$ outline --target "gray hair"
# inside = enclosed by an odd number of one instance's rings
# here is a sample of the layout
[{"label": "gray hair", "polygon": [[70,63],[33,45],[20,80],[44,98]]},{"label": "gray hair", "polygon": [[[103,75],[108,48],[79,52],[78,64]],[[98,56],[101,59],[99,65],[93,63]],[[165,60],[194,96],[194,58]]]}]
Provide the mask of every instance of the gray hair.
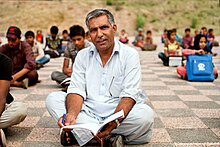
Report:
[{"label": "gray hair", "polygon": [[88,29],[89,29],[89,21],[93,18],[103,15],[106,15],[108,18],[109,23],[112,25],[114,25],[115,24],[114,17],[111,12],[105,9],[96,9],[88,13],[88,16],[87,14],[85,22]]}]

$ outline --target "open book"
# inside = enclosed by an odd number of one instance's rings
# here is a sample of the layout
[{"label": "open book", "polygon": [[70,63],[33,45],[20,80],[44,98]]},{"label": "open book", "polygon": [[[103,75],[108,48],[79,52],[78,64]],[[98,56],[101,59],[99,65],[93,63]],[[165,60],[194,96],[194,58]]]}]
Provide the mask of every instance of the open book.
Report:
[{"label": "open book", "polygon": [[67,128],[67,129],[71,129],[75,130],[74,129],[78,130],[82,129],[80,130],[85,129],[91,131],[91,132],[93,135],[97,135],[98,132],[108,123],[119,118],[123,118],[124,116],[124,111],[122,110],[112,115],[107,118],[101,123],[97,124],[99,123],[92,123],[80,124],[76,124],[62,127],[64,128],[62,129]]}]

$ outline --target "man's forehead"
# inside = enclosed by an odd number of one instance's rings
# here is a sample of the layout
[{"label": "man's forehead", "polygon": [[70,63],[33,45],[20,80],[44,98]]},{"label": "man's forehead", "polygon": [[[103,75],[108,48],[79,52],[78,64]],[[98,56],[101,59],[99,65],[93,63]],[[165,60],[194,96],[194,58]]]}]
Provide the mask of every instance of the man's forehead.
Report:
[{"label": "man's forehead", "polygon": [[107,15],[101,15],[90,19],[89,22],[90,29],[92,27],[96,27],[108,24],[110,24],[109,20],[108,19]]}]

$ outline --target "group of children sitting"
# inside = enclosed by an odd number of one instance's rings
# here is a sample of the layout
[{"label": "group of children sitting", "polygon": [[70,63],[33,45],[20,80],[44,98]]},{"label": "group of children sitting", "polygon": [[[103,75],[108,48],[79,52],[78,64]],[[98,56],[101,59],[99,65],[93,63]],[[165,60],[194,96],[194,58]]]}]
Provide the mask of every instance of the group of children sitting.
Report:
[{"label": "group of children sitting", "polygon": [[[187,72],[186,67],[183,63],[182,61],[186,59],[187,56],[192,55],[198,55],[211,54],[212,56],[216,56],[217,54],[212,51],[213,46],[219,46],[219,44],[215,39],[214,30],[212,29],[207,30],[207,28],[206,27],[202,27],[200,31],[196,30],[195,31],[195,37],[192,36],[190,28],[186,28],[185,30],[185,34],[182,38],[177,34],[177,30],[175,28],[170,30],[164,30],[164,34],[161,36],[161,40],[164,45],[164,51],[159,53],[158,56],[162,61],[164,66],[169,66],[170,57],[181,57],[181,62],[182,62],[181,66],[177,66],[177,72],[180,76],[181,78],[186,79],[187,79]],[[135,38],[135,39],[132,43],[134,46],[139,47],[144,51],[147,51],[156,50],[157,46],[157,45],[153,43],[152,34],[152,33],[149,29],[146,33],[146,37],[144,37],[143,31],[144,30],[140,28],[138,29],[138,33]],[[125,30],[122,30],[119,39],[122,42],[127,44],[128,40],[127,38],[127,42],[123,41],[125,35],[128,39],[128,35],[126,34]],[[213,68],[214,78],[218,78],[218,75],[216,67]]]}]

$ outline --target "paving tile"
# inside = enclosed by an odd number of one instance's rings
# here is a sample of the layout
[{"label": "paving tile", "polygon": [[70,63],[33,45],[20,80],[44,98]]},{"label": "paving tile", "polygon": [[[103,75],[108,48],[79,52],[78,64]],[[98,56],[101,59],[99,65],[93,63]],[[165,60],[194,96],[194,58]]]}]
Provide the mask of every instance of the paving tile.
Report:
[{"label": "paving tile", "polygon": [[147,92],[148,97],[149,96],[154,95],[175,95],[175,93],[173,91],[169,90],[151,90]]},{"label": "paving tile", "polygon": [[165,127],[163,123],[160,118],[154,118],[154,128],[164,128]]},{"label": "paving tile", "polygon": [[25,140],[26,141],[38,141],[42,142],[40,141],[51,142],[59,142],[60,137],[59,134],[59,130],[61,129],[57,128],[34,128],[30,134]]},{"label": "paving tile", "polygon": [[175,145],[175,147],[219,147],[220,145],[220,143],[174,143]]},{"label": "paving tile", "polygon": [[[38,121],[35,128],[59,128],[59,126],[58,126],[56,121],[55,123],[55,120],[51,117],[43,117],[39,120],[41,121]],[[48,123],[49,122],[51,123]]]},{"label": "paving tile", "polygon": [[183,102],[179,101],[153,101],[151,102],[154,108],[157,109],[175,109],[188,108],[188,106],[186,106]]},{"label": "paving tile", "polygon": [[195,90],[197,89],[192,86],[188,85],[168,85],[169,89],[174,90],[185,90],[183,91],[190,90]]},{"label": "paving tile", "polygon": [[28,95],[29,94],[24,94],[12,93],[10,92],[16,101],[23,101]]},{"label": "paving tile", "polygon": [[176,93],[174,94],[181,95],[201,95],[200,91],[194,90],[172,90]]},{"label": "paving tile", "polygon": [[56,142],[44,142],[34,141],[36,142],[32,141],[25,141],[22,145],[22,147],[61,147],[62,145],[60,143]]},{"label": "paving tile", "polygon": [[208,97],[203,95],[178,95],[179,98],[184,101],[197,101],[195,102],[200,101],[211,101],[213,100]]},{"label": "paving tile", "polygon": [[45,112],[46,110],[47,112],[46,108],[28,108],[27,110],[27,114],[33,116],[42,116]]},{"label": "paving tile", "polygon": [[166,84],[161,81],[148,81],[146,82],[142,82],[141,85],[144,86],[166,86]]},{"label": "paving tile", "polygon": [[29,94],[25,99],[25,101],[40,101],[44,100],[44,102],[48,94]]},{"label": "paving tile", "polygon": [[193,86],[197,89],[204,90],[210,89],[208,90],[219,90],[219,87],[218,87],[214,85],[212,86],[207,86],[209,87],[205,86]]},{"label": "paving tile", "polygon": [[44,108],[45,106],[45,101],[25,101],[26,106],[29,108]]},{"label": "paving tile", "polygon": [[210,95],[206,96],[208,97],[215,101],[220,101],[220,96],[218,95]]},{"label": "paving tile", "polygon": [[171,142],[171,139],[166,129],[158,128],[160,129],[155,129],[153,130],[151,142],[154,143],[154,142],[159,143],[167,143]]},{"label": "paving tile", "polygon": [[170,90],[166,87],[168,86],[143,86],[142,88],[146,90]]},{"label": "paving tile", "polygon": [[33,128],[25,127],[26,128],[18,127],[12,126],[14,127],[7,128],[6,132],[5,133],[6,137],[7,135],[7,140],[11,141],[12,142],[20,142],[24,141],[26,137],[30,134]]},{"label": "paving tile", "polygon": [[216,109],[220,108],[220,106],[216,103],[212,101],[195,101],[197,102],[193,101],[186,101],[184,102],[188,107],[192,108],[196,108],[207,109]]},{"label": "paving tile", "polygon": [[167,96],[161,95],[162,96],[158,95],[160,96],[157,95],[153,95],[155,96],[148,96],[148,98],[152,101],[179,101],[181,100],[177,97],[179,96],[173,95],[165,95]]},{"label": "paving tile", "polygon": [[172,82],[168,81],[164,81],[165,84],[168,85],[188,85],[188,83],[187,83],[182,80],[181,82],[181,80],[177,82],[170,81]]},{"label": "paving tile", "polygon": [[220,130],[220,119],[218,118],[201,118],[201,119],[205,125],[209,127],[210,128],[219,128]]},{"label": "paving tile", "polygon": [[218,90],[200,90],[201,93],[205,95],[220,95],[220,89]]},{"label": "paving tile", "polygon": [[207,128],[207,127],[199,118],[195,117],[162,117],[161,119],[163,123],[165,126],[165,128],[174,129],[184,129],[199,128]]},{"label": "paving tile", "polygon": [[205,143],[210,142],[215,143],[219,143],[219,138],[209,129],[167,129],[168,132],[173,142],[180,143]]},{"label": "paving tile", "polygon": [[190,82],[188,81],[187,83],[194,86],[204,86],[208,87],[210,86],[214,86],[216,85],[212,82]]},{"label": "paving tile", "polygon": [[158,115],[159,113],[159,116],[164,117],[193,117],[197,116],[193,113],[193,111],[189,109],[158,109],[156,110],[155,110]]},{"label": "paving tile", "polygon": [[211,130],[220,138],[220,128],[212,128]]},{"label": "paving tile", "polygon": [[37,89],[31,92],[31,94],[40,94],[38,93],[42,94],[46,94],[45,95],[55,91],[59,91],[58,90],[57,88],[52,88],[54,89]]},{"label": "paving tile", "polygon": [[220,109],[192,109],[193,111],[198,117],[203,118],[220,118]]},{"label": "paving tile", "polygon": [[180,83],[180,80],[178,76],[176,76],[178,75],[167,78],[163,78],[159,77],[161,81],[167,82],[171,82],[169,83],[174,82],[172,83],[176,82],[178,83],[179,81]]},{"label": "paving tile", "polygon": [[[148,147],[175,147],[175,145],[170,143],[153,143],[148,145],[150,146]],[[147,147],[149,146],[144,146]],[[132,145],[132,147],[133,147],[133,146]],[[138,147],[139,147],[139,146],[138,145]]]},{"label": "paving tile", "polygon": [[220,108],[220,101],[215,101],[215,104],[216,102],[219,106]]},{"label": "paving tile", "polygon": [[38,122],[41,118],[42,117],[37,116],[39,117],[27,116],[24,121],[17,125],[14,125],[17,127],[26,128],[33,127],[31,128],[35,127]]},{"label": "paving tile", "polygon": [[18,141],[8,141],[7,139],[7,147],[23,147],[22,143]]}]

